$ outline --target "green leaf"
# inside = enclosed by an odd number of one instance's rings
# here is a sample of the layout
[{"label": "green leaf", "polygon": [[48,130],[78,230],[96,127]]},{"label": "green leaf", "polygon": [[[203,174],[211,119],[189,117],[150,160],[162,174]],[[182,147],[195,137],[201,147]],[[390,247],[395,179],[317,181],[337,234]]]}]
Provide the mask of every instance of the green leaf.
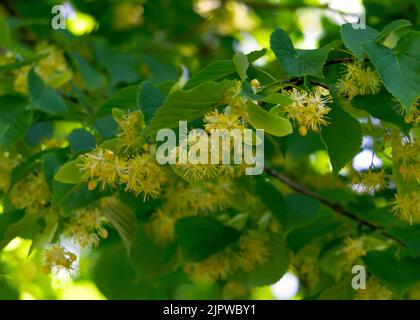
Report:
[{"label": "green leaf", "polygon": [[396,47],[392,49],[373,42],[363,43],[362,47],[369,57],[379,74],[387,90],[397,98],[403,105],[408,112],[411,107],[420,95],[420,57],[418,53],[420,50],[420,32],[408,32],[400,39]]},{"label": "green leaf", "polygon": [[335,102],[331,106],[331,110],[328,115],[330,124],[322,129],[321,135],[327,150],[333,170],[333,174],[338,174],[339,171],[360,151],[362,142],[362,135],[360,123],[346,112]]},{"label": "green leaf", "polygon": [[233,62],[235,66],[236,70],[242,81],[243,81],[247,78],[247,74],[246,73],[248,68],[250,64],[246,56],[246,55],[241,52],[237,52],[233,57]]},{"label": "green leaf", "polygon": [[345,279],[337,283],[323,291],[317,298],[317,300],[352,300],[354,292],[352,287],[351,284],[352,282],[350,277],[346,277]]},{"label": "green leaf", "polygon": [[190,79],[185,85],[183,89],[186,90],[190,89],[205,82],[211,81],[215,81],[220,80],[236,72],[235,66],[231,60],[218,60],[208,65],[193,75]]},{"label": "green leaf", "polygon": [[246,54],[247,58],[247,60],[251,63],[252,63],[265,55],[267,51],[268,50],[264,48],[259,50],[258,50],[250,52],[251,53]]},{"label": "green leaf", "polygon": [[[7,244],[17,236],[21,237],[25,239],[34,239],[35,235],[41,231],[41,226],[42,226],[39,222],[44,221],[39,214],[25,214],[22,218],[11,224],[7,226],[0,238],[0,250],[4,248]],[[15,215],[21,215],[17,212],[11,213]]]},{"label": "green leaf", "polygon": [[83,174],[80,169],[79,165],[83,162],[79,159],[68,162],[61,167],[60,168],[56,174],[55,173],[54,179],[60,182],[68,184],[75,184],[82,183],[83,181]]},{"label": "green leaf", "polygon": [[139,85],[133,85],[124,88],[120,90],[106,101],[98,110],[95,115],[95,120],[100,118],[111,114],[113,108],[117,108],[125,111],[132,110],[130,111],[138,110],[137,102],[137,98],[139,90]]},{"label": "green leaf", "polygon": [[365,53],[361,46],[362,43],[368,41],[373,41],[378,37],[378,32],[374,29],[366,25],[366,29],[355,29],[352,27],[352,23],[348,23],[341,26],[341,37],[345,46],[354,53],[354,54],[359,60],[363,60]]},{"label": "green leaf", "polygon": [[420,258],[420,225],[407,225],[405,226],[395,226],[389,229],[389,233],[405,243],[410,251],[412,258]]},{"label": "green leaf", "polygon": [[149,123],[153,116],[156,110],[164,103],[165,99],[165,95],[161,92],[159,88],[150,81],[145,81],[140,84],[137,102],[139,107],[143,113],[146,123]]},{"label": "green leaf", "polygon": [[0,215],[0,242],[7,242],[3,239],[5,239],[6,233],[9,227],[14,224],[21,220],[24,216],[25,214],[23,210],[14,210],[16,211],[11,211],[5,212]]},{"label": "green leaf", "polygon": [[413,24],[408,20],[404,19],[401,19],[393,21],[384,27],[381,31],[379,35],[379,39],[382,39],[386,37],[390,34],[392,33],[411,26]]},{"label": "green leaf", "polygon": [[180,120],[187,121],[193,120],[213,109],[220,103],[226,90],[234,85],[235,81],[225,80],[219,83],[215,82],[205,82],[187,91],[181,90],[173,92],[167,99],[163,105],[156,111],[149,126],[146,131],[146,135],[150,136],[162,128],[173,128],[178,126]]},{"label": "green leaf", "polygon": [[30,125],[32,115],[28,108],[29,104],[29,100],[23,96],[13,95],[0,96],[0,145],[4,146],[7,148],[22,139],[25,135]]},{"label": "green leaf", "polygon": [[102,192],[96,189],[92,191],[88,189],[85,184],[66,184],[55,180],[53,184],[53,190],[52,205],[59,206],[63,215],[66,216],[70,214],[75,210],[79,209],[86,206],[103,197],[108,196],[111,192]]},{"label": "green leaf", "polygon": [[13,169],[11,173],[10,182],[10,188],[20,180],[32,172],[35,171],[40,164],[41,160],[45,154],[47,154],[52,151],[50,150],[46,150],[37,153],[29,157],[24,161],[14,168]]},{"label": "green leaf", "polygon": [[269,95],[261,97],[261,101],[268,103],[274,104],[282,106],[286,106],[292,103],[293,102],[287,95],[279,93],[274,93]]},{"label": "green leaf", "polygon": [[262,201],[266,207],[270,210],[274,217],[278,219],[281,224],[285,224],[285,213],[286,209],[283,196],[273,185],[269,180],[263,179],[258,179],[256,182],[256,186],[255,190],[256,194]]},{"label": "green leaf", "polygon": [[316,239],[321,237],[325,237],[327,234],[335,231],[341,227],[342,223],[337,221],[329,216],[323,216],[312,223],[305,226],[292,229],[290,233],[288,233],[286,238],[289,248],[296,252],[303,248],[306,245]]},{"label": "green leaf", "polygon": [[371,273],[385,284],[398,293],[404,293],[417,284],[420,280],[420,258],[398,257],[394,249],[391,248],[385,251],[370,251],[363,259],[368,271]]},{"label": "green leaf", "polygon": [[264,129],[266,133],[272,134],[272,135],[280,137],[288,135],[293,132],[292,126],[289,120],[287,119],[266,111],[261,107],[257,105],[252,102],[248,102],[246,109],[248,113],[249,117],[249,123],[256,129]]},{"label": "green leaf", "polygon": [[32,108],[36,110],[40,110],[50,114],[62,113],[67,111],[68,108],[64,100],[59,93],[50,87],[47,86],[43,81],[36,73],[32,68],[28,75],[28,90],[32,100]]},{"label": "green leaf", "polygon": [[271,34],[270,41],[270,45],[278,60],[289,76],[296,76],[296,77],[308,75],[323,78],[322,70],[329,53],[332,49],[332,47],[324,47],[319,49],[309,50],[305,50],[295,49],[292,42],[287,34],[284,30],[278,28]]},{"label": "green leaf", "polygon": [[90,151],[95,148],[96,144],[96,140],[94,136],[90,133],[84,129],[80,128],[78,128],[73,130],[70,134],[68,138],[68,140],[70,144],[71,151],[74,153],[78,153]]},{"label": "green leaf", "polygon": [[385,91],[375,95],[371,95],[357,96],[352,99],[351,104],[355,107],[359,109],[364,110],[374,117],[387,122],[391,124],[395,125],[406,132],[410,130],[411,126],[406,123],[400,114],[396,113],[393,108],[392,96],[384,90]]},{"label": "green leaf", "polygon": [[66,154],[66,150],[64,149],[58,149],[60,150],[52,151],[47,153],[42,156],[43,163],[42,164],[43,172],[45,180],[51,192],[53,190],[54,176],[58,169],[65,163],[67,159]]},{"label": "green leaf", "polygon": [[139,298],[139,293],[141,290],[141,285],[135,284],[135,272],[130,263],[126,252],[122,244],[114,243],[104,248],[95,264],[93,271],[93,281],[100,291],[109,299],[132,299]]},{"label": "green leaf", "polygon": [[2,39],[2,46],[3,44],[6,48],[10,48],[12,45],[12,39],[9,25],[7,21],[3,16],[2,19],[0,21],[0,39]]},{"label": "green leaf", "polygon": [[[29,57],[26,59],[22,61],[16,61],[12,63],[0,66],[0,73],[4,73],[12,71],[28,65],[30,65],[46,56],[44,55],[38,55],[40,56]],[[0,37],[1,39],[1,35]]]},{"label": "green leaf", "polygon": [[280,280],[289,268],[289,261],[290,263],[289,253],[285,242],[281,236],[276,234],[270,233],[269,237],[269,241],[267,244],[269,255],[266,262],[255,267],[255,269],[249,272],[239,271],[235,277],[239,282],[249,286],[264,286],[272,284]]},{"label": "green leaf", "polygon": [[310,197],[298,194],[292,194],[285,198],[285,219],[284,227],[287,229],[293,228],[300,227],[310,224],[316,221],[319,216],[319,210],[320,206],[319,202]]},{"label": "green leaf", "polygon": [[[204,82],[221,80],[229,76],[233,75],[236,71],[235,65],[232,60],[218,60],[211,63],[195,73],[185,85],[184,90],[190,89]],[[251,63],[258,59],[266,54],[267,49],[261,49],[263,50],[254,51],[246,55],[248,62]]]},{"label": "green leaf", "polygon": [[71,56],[77,65],[84,82],[89,89],[93,90],[97,89],[101,87],[105,84],[105,76],[98,71],[81,55],[77,51],[73,50]]},{"label": "green leaf", "polygon": [[10,285],[6,278],[2,278],[1,276],[0,281],[0,299],[3,300],[19,300],[20,294],[20,292],[15,288]]},{"label": "green leaf", "polygon": [[115,201],[110,200],[107,204],[102,210],[103,213],[110,223],[116,230],[120,236],[128,252],[132,251],[131,250],[132,246],[137,229],[137,222],[136,217],[133,211],[127,206],[121,202]]},{"label": "green leaf", "polygon": [[37,248],[43,248],[47,245],[51,243],[58,229],[58,215],[55,211],[47,214],[43,219],[44,225],[40,230],[34,237],[29,251],[28,256]]},{"label": "green leaf", "polygon": [[148,235],[146,230],[144,227],[140,227],[134,240],[130,256],[130,261],[136,272],[137,278],[139,280],[146,280],[152,278],[161,277],[167,274],[173,270],[176,256],[176,244],[172,243],[165,245],[156,244],[154,240]]},{"label": "green leaf", "polygon": [[240,234],[236,229],[226,226],[221,222],[212,218],[206,217],[189,217],[178,220],[175,226],[175,234],[185,259],[191,261],[200,261],[222,250],[232,243],[237,241],[240,235]]}]

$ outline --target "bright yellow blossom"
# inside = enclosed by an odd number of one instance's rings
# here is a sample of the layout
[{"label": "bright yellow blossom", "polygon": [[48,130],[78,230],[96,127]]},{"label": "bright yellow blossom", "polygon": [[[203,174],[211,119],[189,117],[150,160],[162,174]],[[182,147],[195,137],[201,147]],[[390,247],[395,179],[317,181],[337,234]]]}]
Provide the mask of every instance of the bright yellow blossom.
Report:
[{"label": "bright yellow blossom", "polygon": [[59,245],[54,245],[49,248],[45,250],[43,255],[44,265],[44,270],[46,274],[53,272],[55,273],[61,270],[66,270],[64,271],[70,272],[74,270],[74,264],[77,259],[77,257],[74,253],[63,247]]}]

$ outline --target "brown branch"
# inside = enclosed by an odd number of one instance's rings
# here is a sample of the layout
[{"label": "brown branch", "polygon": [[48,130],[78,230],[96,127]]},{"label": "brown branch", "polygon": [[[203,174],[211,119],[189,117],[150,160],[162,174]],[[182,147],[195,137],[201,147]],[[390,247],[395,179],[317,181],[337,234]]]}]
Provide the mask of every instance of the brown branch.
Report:
[{"label": "brown branch", "polygon": [[354,61],[354,58],[350,57],[345,57],[347,58],[339,58],[328,61],[325,64],[325,66],[333,65],[334,64],[345,63]]},{"label": "brown branch", "polygon": [[293,181],[288,177],[270,168],[266,167],[264,169],[267,174],[277,179],[295,191],[310,197],[314,199],[328,207],[334,211],[344,216],[357,222],[361,225],[365,226],[372,230],[378,230],[382,232],[382,234],[398,243],[399,244],[405,247],[404,243],[378,226],[368,221],[363,219],[356,214],[352,212],[347,210],[339,204],[332,202],[318,194]]}]

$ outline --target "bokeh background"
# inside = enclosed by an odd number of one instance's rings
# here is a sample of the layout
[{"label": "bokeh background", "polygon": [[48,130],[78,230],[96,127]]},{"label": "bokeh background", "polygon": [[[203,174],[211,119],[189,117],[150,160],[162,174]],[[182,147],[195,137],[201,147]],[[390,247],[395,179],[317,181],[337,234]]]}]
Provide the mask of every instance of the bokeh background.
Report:
[{"label": "bokeh background", "polygon": [[[26,49],[41,39],[56,43],[77,61],[84,73],[77,75],[75,81],[84,81],[86,86],[94,93],[90,98],[99,100],[111,95],[120,88],[148,79],[158,82],[176,80],[186,72],[193,73],[205,65],[217,59],[230,59],[234,51],[248,52],[269,47],[269,37],[274,28],[280,27],[287,31],[297,48],[312,49],[339,37],[340,24],[356,21],[365,12],[367,25],[380,29],[390,21],[402,18],[408,19],[416,26],[419,22],[420,1],[416,0],[249,0],[122,0],[118,1],[100,0],[49,1],[43,0],[16,0],[0,2],[0,19],[16,30],[8,41],[14,42],[25,56]],[[98,279],[109,274],[102,275],[96,262],[102,250],[82,251],[70,243],[66,244],[76,252],[82,254],[74,278],[40,275],[40,255],[27,256],[31,241],[16,238],[0,253],[0,298],[41,299],[105,299],[104,295],[96,286]],[[299,282],[292,270],[273,286],[254,289],[250,298],[259,299],[299,299]],[[173,298],[210,298],[215,296],[214,289],[187,284],[174,289]],[[67,30],[56,31],[51,28],[51,8],[56,4],[65,5]],[[353,166],[356,170],[366,169],[372,163],[372,154],[369,150],[369,141],[365,141],[365,150],[354,159]],[[130,270],[115,269],[115,281],[110,281],[115,298],[119,297],[118,286],[130,277]],[[256,63],[268,66],[273,73],[282,74],[273,54],[269,53]],[[326,154],[321,152],[315,160],[319,170],[328,165]],[[118,257],[118,251],[113,257],[100,257],[111,271],[113,262],[124,257]],[[144,292],[144,297],[153,298],[162,297],[157,293]],[[71,124],[66,124],[60,129],[65,134],[72,129]],[[86,61],[94,54],[94,70]],[[4,32],[0,27],[0,42],[5,42]],[[374,162],[379,167],[381,160],[374,158]],[[98,124],[98,131],[108,123]]]}]

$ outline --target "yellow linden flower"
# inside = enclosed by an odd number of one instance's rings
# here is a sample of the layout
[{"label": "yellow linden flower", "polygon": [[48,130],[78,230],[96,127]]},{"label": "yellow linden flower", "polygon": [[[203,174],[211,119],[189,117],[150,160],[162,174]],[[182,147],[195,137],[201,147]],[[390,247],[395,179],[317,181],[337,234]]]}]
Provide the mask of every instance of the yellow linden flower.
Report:
[{"label": "yellow linden flower", "polygon": [[420,181],[420,144],[419,140],[414,140],[414,141],[396,145],[394,154],[396,159],[401,164],[399,169],[405,180],[415,180]]},{"label": "yellow linden flower", "polygon": [[363,62],[358,61],[343,64],[345,68],[345,73],[342,78],[338,80],[337,86],[339,93],[346,96],[350,99],[357,95],[375,94],[379,92],[381,87],[381,83],[379,78],[376,72],[372,70],[369,66],[364,69]]},{"label": "yellow linden flower", "polygon": [[62,51],[55,46],[44,42],[36,45],[36,50],[39,55],[47,55],[38,61],[35,70],[40,77],[46,82],[54,82],[54,86],[59,86],[65,83],[69,78],[69,76],[62,78],[57,78],[62,76],[64,74],[71,74],[71,70],[69,67],[64,55]]},{"label": "yellow linden flower", "polygon": [[221,113],[217,110],[205,114],[204,119],[204,127],[210,134],[213,129],[221,130],[225,129],[229,130],[238,129],[242,131],[244,127],[243,121],[241,120],[239,115],[235,114],[225,114]]},{"label": "yellow linden flower", "polygon": [[214,178],[218,175],[218,171],[216,165],[208,164],[192,164],[189,163],[185,164],[177,164],[176,166],[183,171],[183,174],[188,178],[195,181],[204,180]]},{"label": "yellow linden flower", "polygon": [[[112,151],[100,148],[97,149],[82,155],[78,158],[83,162],[79,166],[79,170],[84,173],[83,178],[86,182],[89,182],[89,189],[94,189],[97,182],[101,183],[101,190],[105,190],[107,185],[111,187],[115,187],[126,169],[124,162],[116,156]],[[92,184],[91,181],[95,181]]]},{"label": "yellow linden flower", "polygon": [[170,242],[174,240],[174,229],[176,218],[167,210],[161,208],[156,211],[152,216],[151,226],[151,230],[157,243],[166,243]]},{"label": "yellow linden flower", "polygon": [[[411,107],[409,112],[405,115],[404,119],[406,123],[410,123],[414,126],[418,126],[418,125],[420,122],[420,108],[419,110],[420,104],[420,99],[417,99],[417,100]],[[401,110],[404,110],[404,108],[401,108]]]},{"label": "yellow linden flower", "polygon": [[253,88],[254,92],[260,88],[261,86],[261,85],[258,79],[252,79],[250,83],[252,88]]},{"label": "yellow linden flower", "polygon": [[184,265],[184,270],[192,280],[194,282],[199,284],[210,285],[219,280],[225,280],[234,272],[235,268],[235,259],[232,259],[232,254],[228,251],[223,251],[212,255],[203,261],[196,263],[188,263]]},{"label": "yellow linden flower", "polygon": [[268,237],[261,232],[253,231],[243,236],[239,240],[239,244],[240,250],[238,254],[238,263],[241,268],[248,272],[254,270],[257,265],[260,265],[268,261],[269,251],[267,247]]},{"label": "yellow linden flower", "polygon": [[230,281],[225,284],[225,285],[223,289],[223,297],[226,299],[235,299],[239,298],[244,297],[248,294],[248,290],[246,287],[239,283],[234,281]]},{"label": "yellow linden flower", "polygon": [[126,163],[126,169],[121,178],[122,183],[126,184],[126,190],[138,195],[142,193],[145,201],[149,197],[155,198],[161,194],[161,187],[166,181],[166,176],[162,167],[156,161],[155,157],[149,153],[137,154],[134,158],[129,159]]},{"label": "yellow linden flower", "polygon": [[[112,23],[115,29],[120,30],[126,30],[140,25],[143,21],[142,16],[144,9],[142,5],[138,3],[122,2],[117,4],[113,9],[112,16]],[[121,19],[122,16],[125,19]]]},{"label": "yellow linden flower", "polygon": [[337,85],[336,85],[341,95],[346,96],[350,99],[351,99],[355,96],[358,95],[359,91],[357,86],[352,80],[340,79],[339,78]]},{"label": "yellow linden flower", "polygon": [[25,178],[21,180],[15,185],[13,187],[11,193],[11,201],[17,208],[26,210],[26,212],[30,214],[35,213],[46,206],[50,201],[50,193],[48,187],[42,174],[40,173],[31,173]]},{"label": "yellow linden flower", "polygon": [[69,272],[74,269],[74,263],[77,259],[77,257],[74,253],[63,247],[59,245],[53,245],[53,246],[45,250],[43,256],[44,268],[44,272],[47,274],[53,272],[57,272],[61,270],[65,270]]},{"label": "yellow linden flower", "polygon": [[291,104],[284,107],[284,111],[287,117],[295,121],[298,125],[300,134],[304,136],[307,134],[308,129],[319,133],[321,126],[329,124],[325,118],[325,115],[329,113],[331,109],[326,106],[332,99],[328,96],[324,96],[320,90],[316,89],[312,92],[308,93],[294,88],[290,91],[286,92],[293,102]]},{"label": "yellow linden flower", "polygon": [[97,208],[93,209],[84,208],[77,211],[75,215],[65,227],[64,234],[70,237],[83,248],[95,247],[99,245],[100,238],[107,238],[108,234],[107,230],[102,226],[107,220],[101,213]]},{"label": "yellow linden flower", "polygon": [[403,219],[407,221],[411,224],[416,221],[420,218],[420,191],[414,191],[404,194],[396,194],[395,199],[393,203],[393,211]]},{"label": "yellow linden flower", "polygon": [[361,237],[357,238],[347,237],[349,238],[344,239],[344,247],[340,250],[339,251],[340,254],[343,254],[346,260],[346,265],[355,263],[359,258],[366,255],[365,244],[365,238]]},{"label": "yellow linden flower", "polygon": [[359,80],[359,84],[360,86],[359,90],[361,95],[372,94],[378,93],[380,90],[381,83],[379,78],[376,72],[370,69],[370,67],[367,67],[366,69]]},{"label": "yellow linden flower", "polygon": [[386,179],[385,171],[383,169],[377,172],[369,171],[368,171],[364,173],[360,174],[360,176],[353,179],[353,183],[358,185],[363,192],[371,193],[372,194],[378,191],[383,189],[387,186]]},{"label": "yellow linden flower", "polygon": [[355,298],[357,300],[391,300],[393,295],[392,291],[391,291],[387,288],[379,283],[379,282],[376,278],[370,277],[367,282],[366,285],[366,289],[358,289],[356,293]]},{"label": "yellow linden flower", "polygon": [[122,146],[127,150],[133,147],[138,146],[139,148],[141,130],[143,129],[145,125],[144,121],[144,117],[142,113],[138,111],[134,111],[127,114],[117,119],[116,120],[119,126],[119,131],[118,136],[120,140]]},{"label": "yellow linden flower", "polygon": [[227,90],[226,91],[223,96],[222,100],[222,104],[226,104],[231,107],[231,112],[236,114],[246,120],[248,118],[248,114],[245,109],[245,107],[247,102],[247,98],[242,96],[241,95],[241,90],[242,90],[240,81],[237,81],[235,85]]},{"label": "yellow linden flower", "polygon": [[[176,166],[182,173],[187,178],[195,181],[211,179],[218,175],[217,165],[211,164],[210,139],[207,132],[199,130],[191,130],[188,135],[188,137],[180,142],[186,143],[187,149],[183,151],[188,155],[187,159],[181,159],[182,155],[181,151],[182,151],[181,147],[175,147],[172,151],[176,159]],[[201,152],[207,149],[207,153],[202,156]]]},{"label": "yellow linden flower", "polygon": [[14,88],[17,92],[24,94],[28,94],[28,82],[27,80],[28,74],[31,68],[31,66],[25,66],[15,71],[15,75]]}]

